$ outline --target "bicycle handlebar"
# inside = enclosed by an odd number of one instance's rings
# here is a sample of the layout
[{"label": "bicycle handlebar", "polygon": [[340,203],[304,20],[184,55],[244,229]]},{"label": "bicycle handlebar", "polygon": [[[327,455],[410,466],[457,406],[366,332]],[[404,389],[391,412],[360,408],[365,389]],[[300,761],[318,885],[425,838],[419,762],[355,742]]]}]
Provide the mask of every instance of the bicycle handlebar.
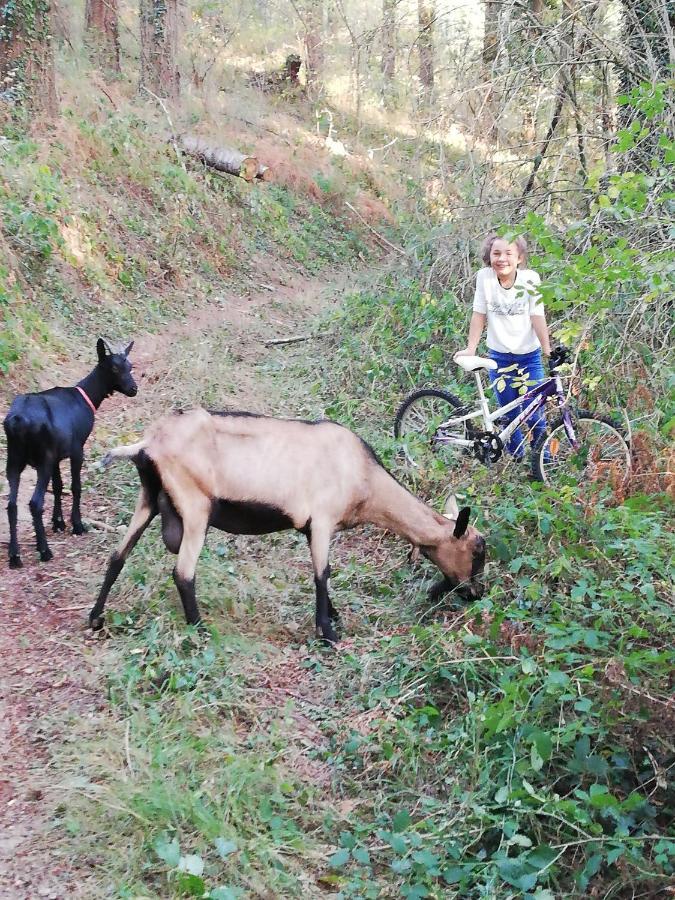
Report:
[{"label": "bicycle handlebar", "polygon": [[563,346],[558,346],[553,349],[549,357],[549,368],[552,373],[562,365],[568,361],[570,354],[569,350]]}]

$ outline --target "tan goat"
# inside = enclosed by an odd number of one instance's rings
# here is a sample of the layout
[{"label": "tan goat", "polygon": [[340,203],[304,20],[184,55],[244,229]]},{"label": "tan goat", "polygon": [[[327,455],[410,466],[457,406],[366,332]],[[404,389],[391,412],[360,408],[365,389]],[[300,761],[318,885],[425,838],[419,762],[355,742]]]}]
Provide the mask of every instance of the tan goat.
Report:
[{"label": "tan goat", "polygon": [[118,549],[112,554],[100,593],[89,617],[92,628],[102,627],[105,601],[128,555],[154,516],[160,513],[164,543],[170,552],[179,554],[173,575],[189,624],[201,621],[195,595],[195,568],[209,525],[234,534],[264,534],[293,528],[308,537],[315,576],[317,633],[330,642],[338,640],[332,623],[338,618],[328,596],[329,544],[333,533],[369,522],[402,536],[439,567],[445,577],[436,590],[459,587],[464,596],[478,596],[485,557],[485,540],[468,522],[470,509],[455,510],[453,519],[444,517],[413,496],[384,469],[369,446],[350,430],[330,421],[311,422],[267,417],[241,412],[212,413],[197,409],[168,414],[152,425],[141,442],[112,450],[103,461],[104,465],[116,458],[130,458],[135,462],[142,482],[136,508],[127,532]]}]

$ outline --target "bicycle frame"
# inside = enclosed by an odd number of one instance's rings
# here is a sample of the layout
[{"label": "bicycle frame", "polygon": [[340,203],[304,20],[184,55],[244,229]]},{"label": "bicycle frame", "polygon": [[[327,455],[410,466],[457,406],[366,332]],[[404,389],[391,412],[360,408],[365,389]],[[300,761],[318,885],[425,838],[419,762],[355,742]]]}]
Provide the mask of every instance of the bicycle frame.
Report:
[{"label": "bicycle frame", "polygon": [[[560,375],[556,372],[539,384],[531,388],[522,396],[490,413],[489,404],[483,387],[480,371],[475,371],[475,377],[479,398],[479,408],[465,415],[451,418],[441,424],[439,430],[464,423],[474,419],[482,418],[485,431],[495,434],[505,446],[513,433],[537,410],[544,406],[547,399],[555,396],[561,410],[566,433],[575,450],[578,446]],[[435,438],[440,443],[445,443],[473,449],[474,440],[440,435]],[[515,409],[522,406],[522,411],[502,430],[498,432],[494,428],[496,420]]]}]

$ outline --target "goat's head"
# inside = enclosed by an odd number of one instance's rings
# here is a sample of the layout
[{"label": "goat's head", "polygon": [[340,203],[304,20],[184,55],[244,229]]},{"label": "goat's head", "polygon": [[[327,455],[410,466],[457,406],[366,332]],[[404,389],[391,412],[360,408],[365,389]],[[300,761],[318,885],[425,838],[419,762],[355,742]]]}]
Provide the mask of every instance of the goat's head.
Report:
[{"label": "goat's head", "polygon": [[127,396],[133,397],[137,394],[138,388],[132,374],[132,367],[128,357],[133,345],[133,341],[122,351],[115,353],[103,338],[99,338],[96,346],[99,365],[107,381],[109,388],[109,392],[118,391]]},{"label": "goat's head", "polygon": [[451,590],[455,590],[462,599],[470,600],[479,598],[482,593],[482,576],[485,564],[486,544],[484,537],[478,530],[469,525],[470,507],[458,509],[454,496],[448,501],[444,515],[448,520],[447,535],[436,545],[421,548],[424,555],[437,565],[445,577],[432,588],[431,594],[434,599]]}]

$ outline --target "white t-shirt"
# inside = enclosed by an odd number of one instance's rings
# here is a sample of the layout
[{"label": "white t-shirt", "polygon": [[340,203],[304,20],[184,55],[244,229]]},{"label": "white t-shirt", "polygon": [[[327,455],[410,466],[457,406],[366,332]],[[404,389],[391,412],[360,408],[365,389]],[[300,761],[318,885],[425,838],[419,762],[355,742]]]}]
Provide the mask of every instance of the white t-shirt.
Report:
[{"label": "white t-shirt", "polygon": [[487,315],[487,347],[502,353],[524,354],[531,352],[541,346],[532,326],[530,315],[545,315],[544,305],[537,287],[542,280],[536,271],[518,268],[514,284],[509,290],[501,286],[494,271],[490,266],[480,270],[477,275],[473,310]]}]

